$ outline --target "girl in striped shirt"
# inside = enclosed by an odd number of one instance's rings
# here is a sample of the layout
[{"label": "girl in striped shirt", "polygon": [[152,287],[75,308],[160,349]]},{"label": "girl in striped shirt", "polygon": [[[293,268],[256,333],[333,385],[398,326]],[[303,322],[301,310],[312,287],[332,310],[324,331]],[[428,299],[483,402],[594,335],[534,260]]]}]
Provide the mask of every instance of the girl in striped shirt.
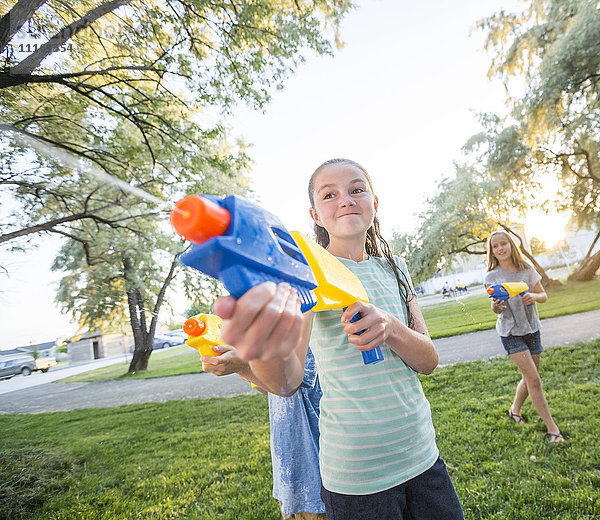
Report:
[{"label": "girl in striped shirt", "polygon": [[[436,445],[429,404],[424,395],[417,374],[430,374],[438,364],[438,357],[417,304],[405,262],[391,254],[389,247],[380,234],[376,215],[378,206],[368,174],[358,163],[345,159],[334,159],[323,164],[314,172],[309,183],[310,211],[319,243],[349,268],[364,284],[370,303],[358,302],[344,310],[301,314],[298,297],[288,285],[265,283],[250,290],[238,300],[228,297],[218,300],[214,310],[224,318],[222,333],[224,341],[235,346],[240,357],[249,361],[253,372],[276,395],[292,395],[301,383],[305,356],[309,344],[314,354],[323,392],[320,422],[320,466],[322,481],[322,494],[328,520],[463,519],[461,506]],[[381,346],[384,360],[375,364],[363,365],[361,353]],[[358,312],[361,316],[355,323],[349,320]]]}]

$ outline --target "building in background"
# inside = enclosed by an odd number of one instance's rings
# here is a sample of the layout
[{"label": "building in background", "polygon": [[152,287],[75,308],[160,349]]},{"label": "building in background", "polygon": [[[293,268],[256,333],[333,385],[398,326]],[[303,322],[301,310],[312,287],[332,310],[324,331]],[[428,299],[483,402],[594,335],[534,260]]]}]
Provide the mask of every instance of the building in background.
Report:
[{"label": "building in background", "polygon": [[79,363],[103,358],[114,357],[121,355],[128,356],[130,347],[134,342],[132,334],[94,332],[74,337],[67,341],[67,347],[70,363]]}]

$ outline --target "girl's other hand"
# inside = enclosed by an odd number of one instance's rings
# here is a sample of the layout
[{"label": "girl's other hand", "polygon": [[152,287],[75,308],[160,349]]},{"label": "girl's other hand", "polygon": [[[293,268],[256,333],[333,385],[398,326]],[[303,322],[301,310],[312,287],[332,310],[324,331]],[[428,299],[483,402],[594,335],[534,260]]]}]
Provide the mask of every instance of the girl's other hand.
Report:
[{"label": "girl's other hand", "polygon": [[[374,306],[363,302],[357,302],[347,308],[342,315],[341,320],[345,331],[348,335],[349,342],[356,345],[358,350],[363,351],[372,350],[386,341],[391,333],[391,315]],[[361,318],[352,323],[350,321],[356,313],[361,313]],[[356,334],[361,331],[365,331],[361,334]]]},{"label": "girl's other hand", "polygon": [[221,335],[224,342],[235,347],[239,358],[244,361],[259,359],[266,360],[277,358],[287,358],[295,349],[299,341],[302,330],[303,316],[300,310],[300,301],[295,290],[285,283],[276,285],[271,282],[265,282],[249,290],[237,300],[230,296],[219,298],[215,304],[214,311],[223,319]]},{"label": "girl's other hand", "polygon": [[520,298],[522,298],[522,302],[526,305],[530,305],[537,301],[537,296],[533,293],[527,292]]},{"label": "girl's other hand", "polygon": [[201,357],[203,371],[219,376],[222,376],[240,372],[248,369],[248,363],[242,360],[238,357],[236,349],[228,345],[218,345],[212,348],[216,353],[221,353],[221,355],[216,357],[206,356]]}]

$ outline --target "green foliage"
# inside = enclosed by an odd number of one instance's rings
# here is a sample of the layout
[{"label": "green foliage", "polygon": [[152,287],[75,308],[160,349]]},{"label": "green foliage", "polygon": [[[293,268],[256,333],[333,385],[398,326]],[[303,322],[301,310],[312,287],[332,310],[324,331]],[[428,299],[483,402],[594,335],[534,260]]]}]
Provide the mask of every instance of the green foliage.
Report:
[{"label": "green foliage", "polygon": [[499,189],[485,171],[481,172],[474,168],[456,165],[455,176],[441,182],[435,195],[427,201],[427,208],[420,216],[420,225],[415,235],[402,237],[396,234],[391,241],[391,245],[394,250],[403,255],[416,282],[425,280],[433,276],[442,266],[451,264],[452,256],[461,253],[483,255],[485,251],[485,242],[490,233],[498,228],[498,222],[505,221],[504,212],[507,207],[518,205],[520,199],[505,199]]},{"label": "green foliage", "polygon": [[502,77],[510,93],[510,80],[514,79],[518,86],[509,101],[516,126],[509,126],[497,135],[510,131],[519,134],[510,140],[519,147],[509,147],[509,151],[517,151],[512,160],[504,154],[504,161],[490,161],[497,164],[496,170],[505,177],[510,176],[526,183],[535,181],[541,170],[562,182],[563,192],[556,198],[560,209],[572,211],[579,225],[599,224],[600,202],[600,148],[599,144],[600,72],[600,14],[596,0],[529,0],[524,10],[517,13],[500,12],[480,22],[479,26],[487,32],[486,49],[494,55],[489,75]]},{"label": "green foliage", "polygon": [[[0,473],[1,483],[22,482],[18,489],[6,486],[0,502],[0,518],[57,519],[128,518],[143,517],[160,519],[187,518],[191,520],[276,520],[281,517],[272,493],[267,399],[257,395],[226,399],[190,400],[46,414],[1,416],[3,456]],[[547,350],[542,357],[541,374],[552,413],[568,440],[564,446],[552,446],[544,440],[545,427],[528,401],[522,409],[529,422],[519,427],[506,416],[520,374],[510,360],[503,358],[438,368],[432,375],[421,377],[425,393],[431,404],[438,446],[446,462],[468,520],[530,520],[594,518],[600,514],[598,499],[600,453],[595,449],[600,420],[596,412],[600,389],[600,340]],[[26,453],[37,463],[10,462]],[[23,494],[36,495],[36,500],[23,500]],[[35,430],[36,436],[23,434]]]},{"label": "green foliage", "polygon": [[530,245],[532,253],[535,256],[548,253],[550,251],[549,250],[546,246],[545,242],[540,240],[535,237],[532,237],[529,242],[530,242]]},{"label": "green foliage", "polygon": [[[463,149],[465,156],[452,178],[444,181],[421,217],[421,227],[414,236],[398,239],[404,243],[408,263],[419,281],[429,278],[457,252],[481,252],[483,241],[498,224],[506,224],[515,217],[523,218],[528,210],[537,209],[541,211],[551,208],[572,213],[579,226],[600,228],[600,110],[600,13],[595,0],[528,0],[523,12],[511,13],[502,11],[478,23],[487,34],[486,49],[493,55],[489,74],[503,79],[509,93],[510,116],[504,119],[492,114],[480,114],[483,131],[469,138]],[[542,187],[556,185],[556,194],[541,195]]]}]

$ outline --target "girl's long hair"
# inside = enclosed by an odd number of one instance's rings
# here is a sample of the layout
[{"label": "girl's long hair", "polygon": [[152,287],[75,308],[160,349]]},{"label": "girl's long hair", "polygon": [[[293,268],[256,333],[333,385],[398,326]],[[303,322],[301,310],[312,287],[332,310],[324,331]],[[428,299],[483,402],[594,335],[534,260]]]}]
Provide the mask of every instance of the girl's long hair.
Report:
[{"label": "girl's long hair", "polygon": [[[413,329],[414,323],[414,318],[409,307],[409,302],[415,298],[415,294],[406,281],[408,278],[396,264],[394,260],[390,246],[382,236],[380,232],[379,219],[375,216],[373,223],[367,231],[365,248],[367,255],[384,258],[394,274],[397,282],[400,296],[406,307],[408,326]],[[352,160],[340,158],[335,158],[324,162],[314,171],[310,179],[308,187],[308,193],[311,206],[314,210],[314,179],[319,172],[326,167],[332,165],[344,164],[352,166],[360,170],[365,176],[372,194],[374,194],[372,183],[368,172],[359,164]],[[329,245],[330,239],[329,234],[325,228],[314,223],[314,230],[317,243],[325,248]]]},{"label": "girl's long hair", "polygon": [[504,235],[510,244],[511,250],[511,261],[519,271],[525,269],[530,265],[524,257],[512,237],[504,230],[497,230],[489,235],[486,246],[487,256],[487,271],[490,271],[496,268],[499,264],[499,262],[492,252],[492,246],[491,242],[493,237],[500,235]]}]

